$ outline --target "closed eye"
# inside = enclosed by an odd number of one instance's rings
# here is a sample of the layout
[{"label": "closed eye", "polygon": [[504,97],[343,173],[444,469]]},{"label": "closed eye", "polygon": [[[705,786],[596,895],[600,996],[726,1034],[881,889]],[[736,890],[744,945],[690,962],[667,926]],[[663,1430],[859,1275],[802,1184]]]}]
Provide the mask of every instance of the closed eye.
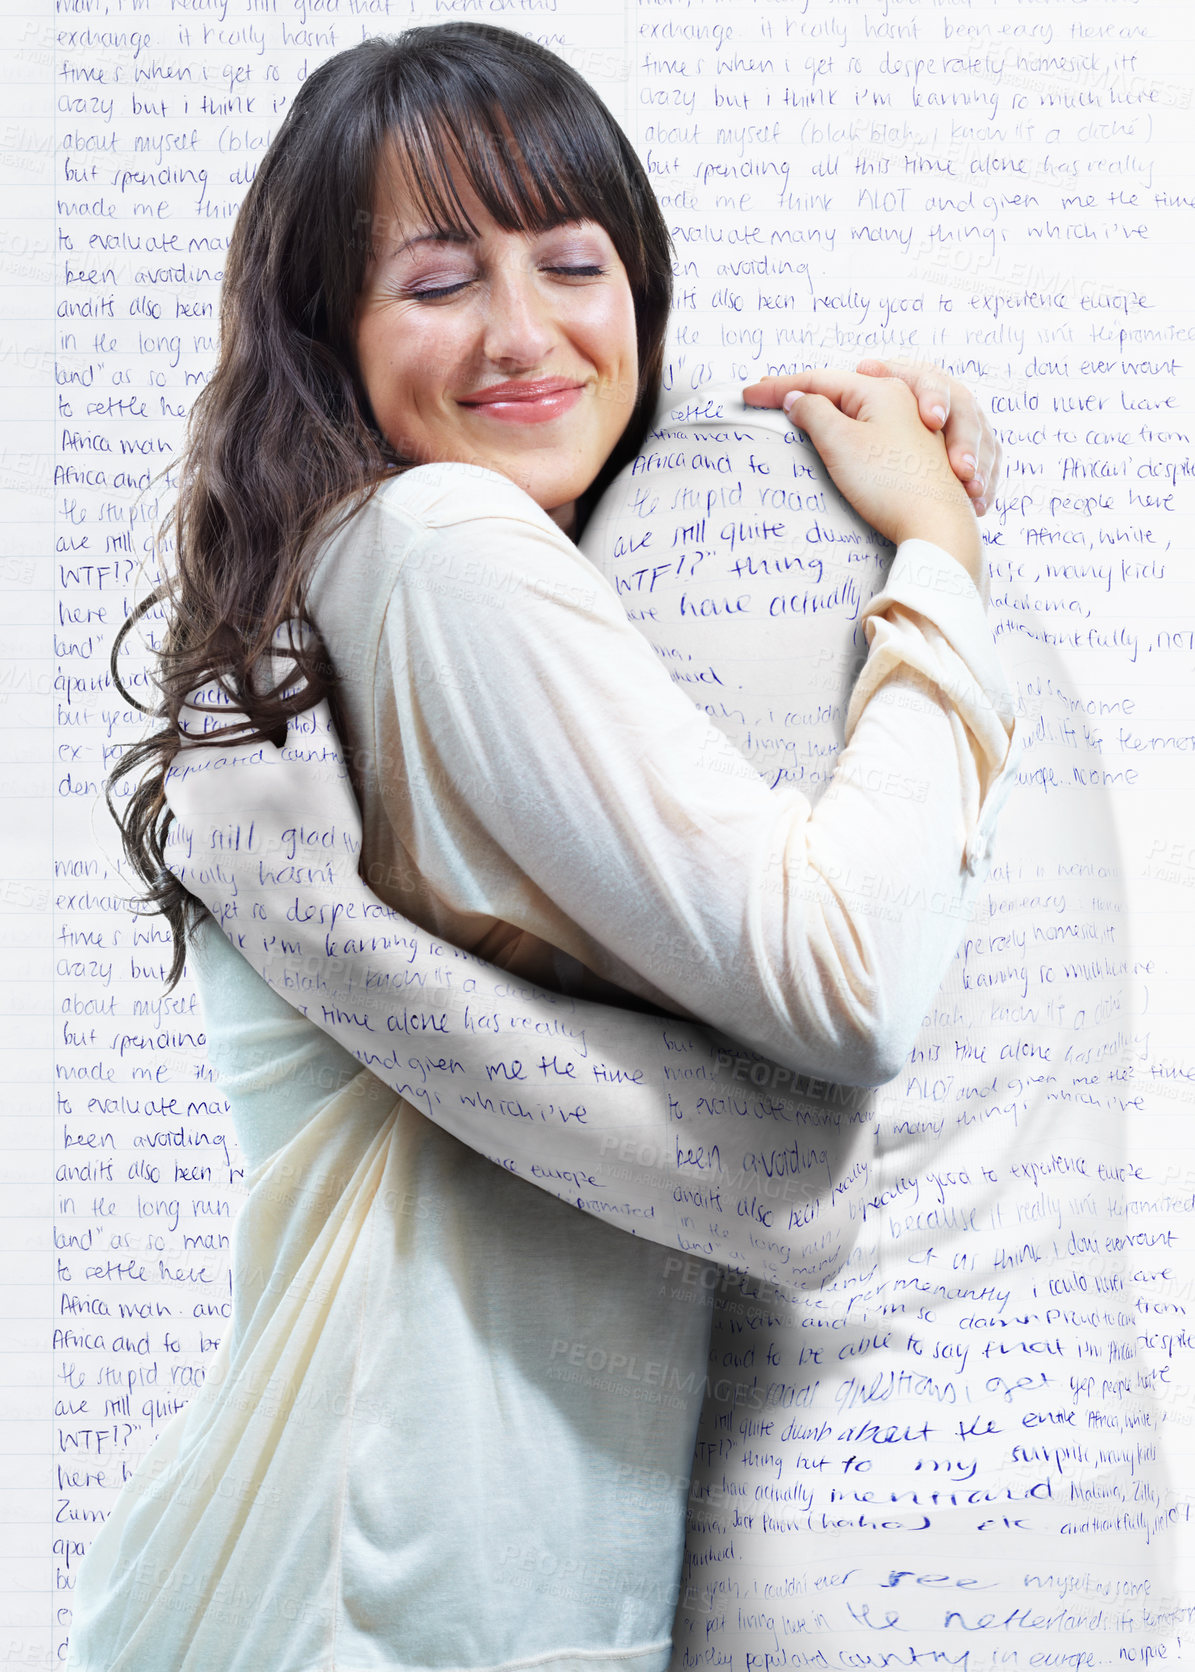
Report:
[{"label": "closed eye", "polygon": [[[446,286],[414,288],[408,290],[407,295],[415,301],[434,301],[449,297],[461,291],[475,280],[469,279]],[[583,278],[602,277],[608,270],[600,264],[549,265],[542,270],[554,275]]]},{"label": "closed eye", "polygon": [[466,288],[473,280],[458,281],[450,286],[409,289],[406,294],[412,299],[418,301],[436,300],[450,296]]}]

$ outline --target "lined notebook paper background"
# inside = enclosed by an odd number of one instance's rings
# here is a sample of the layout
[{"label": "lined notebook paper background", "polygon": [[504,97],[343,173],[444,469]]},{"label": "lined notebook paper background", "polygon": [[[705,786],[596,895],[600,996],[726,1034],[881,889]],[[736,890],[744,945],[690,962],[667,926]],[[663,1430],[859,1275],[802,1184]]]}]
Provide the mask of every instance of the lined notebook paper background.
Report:
[{"label": "lined notebook paper background", "polygon": [[[64,0],[7,10],[3,66],[0,382],[0,773],[7,809],[0,836],[3,1313],[0,1652],[13,1667],[61,1660],[78,1562],[128,1468],[198,1384],[228,1318],[228,1241],[243,1174],[188,983],[163,996],[169,946],[160,924],[130,918],[100,785],[137,726],[106,672],[112,637],[137,596],[187,410],[215,360],[219,282],[232,219],[272,131],[310,68],[366,36],[458,16],[500,23],[543,40],[596,84],[637,145],[663,204],[678,258],[666,383],[676,398],[794,366],[889,353],[939,361],[982,392],[1006,447],[1005,479],[986,526],[999,631],[1023,671],[1038,643],[1067,684],[1022,674],[1041,812],[1111,795],[1129,916],[1132,1009],[1110,1029],[1132,1165],[1125,1187],[1137,1323],[1167,1452],[1167,1512],[1185,1553],[1179,1598],[1195,1607],[1188,1515],[1195,1485],[1195,1061],[1189,1017],[1195,989],[1195,608],[1191,582],[1192,402],[1192,12],[1180,1],[789,0],[788,4],[455,0],[415,11],[381,0]],[[1054,995],[1076,1015],[1103,976],[1084,945]],[[1157,1630],[1170,1664],[1195,1664],[1176,1614]]]}]

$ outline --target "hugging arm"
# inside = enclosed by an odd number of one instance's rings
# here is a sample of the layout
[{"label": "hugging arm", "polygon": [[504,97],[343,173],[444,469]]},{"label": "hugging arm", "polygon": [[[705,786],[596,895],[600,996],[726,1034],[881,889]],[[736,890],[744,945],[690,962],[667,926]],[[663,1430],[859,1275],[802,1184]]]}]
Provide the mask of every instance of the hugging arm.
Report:
[{"label": "hugging arm", "polygon": [[[850,698],[843,750],[816,809],[796,788],[771,788],[671,678],[606,581],[519,491],[495,476],[470,493],[462,467],[438,466],[453,513],[402,551],[379,635],[374,711],[394,716],[388,740],[370,739],[372,755],[402,751],[380,776],[383,803],[434,891],[468,909],[486,909],[561,946],[599,976],[658,1005],[698,1017],[790,1068],[851,1085],[878,1084],[897,1073],[955,948],[967,903],[985,863],[994,816],[1009,779],[1012,705],[974,583],[948,553],[910,535],[922,518],[979,547],[972,514],[954,478],[945,498],[935,469],[946,471],[941,441],[928,436],[924,467],[891,481],[870,464],[872,453],[920,462],[908,391],[874,381],[861,395],[899,412],[897,424],[849,419],[824,395],[806,397],[833,444],[830,471],[853,472],[902,543],[883,591],[863,612],[870,652]],[[382,508],[399,517],[401,493]]]},{"label": "hugging arm", "polygon": [[[505,608],[452,587],[454,539],[437,534],[387,612],[391,679],[444,658],[455,671],[405,729],[431,742],[408,768],[466,796],[458,815],[484,818],[539,886],[552,885],[572,918],[590,925],[596,964],[613,944],[633,982],[716,1022],[788,1066],[777,1069],[723,1051],[700,1027],[559,1000],[423,937],[371,897],[354,871],[356,811],[342,774],[323,785],[317,775],[334,750],[316,713],[312,750],[297,727],[285,751],[249,751],[238,786],[212,751],[187,751],[168,789],[193,849],[173,862],[263,975],[294,1003],[296,964],[319,974],[324,993],[308,1013],[381,1076],[474,1147],[593,1212],[610,1213],[649,1235],[771,1277],[791,1273],[811,1215],[847,1215],[865,1180],[865,1140],[840,1093],[784,1098],[792,1066],[838,1080],[873,1080],[895,1072],[952,950],[1008,770],[1008,719],[974,587],[945,554],[915,543],[903,549],[869,623],[873,646],[847,720],[852,741],[816,814],[795,792],[773,793],[672,684],[604,584],[553,528],[506,527],[500,491],[486,491],[487,539],[510,559]],[[278,850],[315,809],[340,822],[331,850],[321,836],[302,894],[276,885]],[[420,991],[439,1055],[409,1037],[430,1025],[394,996],[410,992],[410,959],[434,985]],[[883,793],[902,768],[920,771],[931,813]],[[764,1181],[781,1177],[791,1200],[750,1211]],[[250,821],[256,850],[230,842],[222,817]],[[571,1028],[586,1048],[579,1062],[554,1053]],[[887,866],[905,905],[895,911],[882,897]],[[552,1039],[552,1052],[508,1054],[528,1040]],[[584,1085],[582,1118],[561,1099]],[[918,936],[913,903],[920,889],[926,903]],[[420,1089],[438,1074],[437,1106]]]},{"label": "hugging arm", "polygon": [[[405,754],[393,771],[394,795],[436,805],[437,826],[469,832],[483,876],[504,864],[574,926],[565,948],[596,974],[654,1003],[699,1017],[774,1059],[813,1075],[857,1085],[879,1084],[897,1073],[955,947],[967,901],[984,862],[995,807],[991,792],[1006,768],[1010,732],[990,696],[999,670],[957,649],[983,618],[973,586],[947,556],[915,541],[903,547],[868,622],[872,644],[848,712],[846,746],[817,809],[795,788],[772,789],[668,675],[607,585],[553,528],[507,517],[502,483],[478,499],[478,522],[441,531],[406,563],[388,613],[383,683],[393,688]],[[481,537],[489,539],[489,560],[504,582],[501,598],[475,585],[465,565]],[[510,887],[498,891],[495,914],[544,934]],[[431,885],[443,894],[454,882],[447,865],[429,855]],[[410,668],[452,669],[453,678],[412,680]]]},{"label": "hugging arm", "polygon": [[[211,912],[230,941],[274,989],[431,1120],[497,1164],[619,1228],[786,1288],[817,1284],[847,1252],[869,1174],[870,1129],[854,1092],[805,1082],[785,1067],[762,1061],[698,1024],[553,994],[430,935],[376,899],[357,874],[361,818],[324,703],[291,721],[287,744],[183,749],[166,782],[175,816],[166,847],[171,868]],[[297,858],[307,875],[300,889],[288,881]]]}]

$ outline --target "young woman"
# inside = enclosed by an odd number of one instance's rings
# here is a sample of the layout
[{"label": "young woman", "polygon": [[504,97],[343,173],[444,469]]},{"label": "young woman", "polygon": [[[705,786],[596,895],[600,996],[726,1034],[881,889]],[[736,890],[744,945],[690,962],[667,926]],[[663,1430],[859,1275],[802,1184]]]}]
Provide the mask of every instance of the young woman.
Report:
[{"label": "young woman", "polygon": [[[849,1082],[884,1078],[899,1062],[958,932],[941,912],[901,925],[804,881],[882,843],[887,866],[959,901],[983,872],[985,838],[1007,780],[1011,703],[996,683],[978,594],[979,552],[967,497],[902,385],[854,379],[808,413],[842,486],[903,550],[873,614],[871,655],[852,702],[854,760],[915,758],[935,814],[910,818],[864,792],[823,810],[745,783],[730,806],[710,726],[675,690],[570,542],[596,492],[634,455],[655,406],[668,297],[667,238],[642,168],[595,96],[557,60],[503,31],[457,25],[356,48],[310,76],[254,181],[229,254],[219,370],[197,407],[179,500],[177,581],[162,674],[165,726],[138,757],[150,767],[125,820],[129,850],[181,940],[188,900],[164,869],[164,778],[185,729],[187,696],[216,679],[265,748],[332,683],[362,806],[365,863],[411,920],[528,978],[701,1017],[798,1066]],[[160,1440],[94,1544],[80,1577],[70,1665],[77,1668],[571,1665],[665,1662],[709,1315],[672,1301],[664,1250],[585,1219],[459,1147],[279,1004],[208,926],[197,965],[212,1041],[252,1173],[237,1236],[233,1320],[203,1391]],[[670,1405],[557,1374],[579,1344],[602,1361],[664,1363]],[[301,901],[327,869],[300,834],[262,864]],[[294,645],[302,689],[269,673],[275,630],[306,611],[320,638]],[[435,1041],[438,1019],[405,1001],[386,1030]],[[815,1165],[819,1193],[850,1175],[831,1144]],[[947,599],[957,618],[951,657],[932,624]],[[564,1093],[551,1101],[561,1125],[587,1117]],[[407,1056],[451,1075],[451,1059],[425,1047]]]}]

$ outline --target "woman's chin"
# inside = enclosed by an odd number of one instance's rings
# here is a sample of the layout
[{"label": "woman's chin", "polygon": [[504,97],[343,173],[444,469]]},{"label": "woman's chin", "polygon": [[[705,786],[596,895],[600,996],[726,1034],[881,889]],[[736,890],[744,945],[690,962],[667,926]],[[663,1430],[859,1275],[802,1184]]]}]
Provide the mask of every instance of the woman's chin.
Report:
[{"label": "woman's chin", "polygon": [[576,521],[577,501],[599,474],[602,465],[595,465],[591,471],[572,469],[556,471],[537,469],[534,459],[508,454],[486,455],[478,453],[473,462],[485,464],[514,482],[567,533]]},{"label": "woman's chin", "polygon": [[497,464],[493,467],[516,483],[566,534],[571,533],[576,523],[578,499],[588,484],[569,481],[563,484],[555,481],[539,479],[531,472],[520,470],[516,462],[512,461],[508,464]]},{"label": "woman's chin", "polygon": [[560,457],[552,459],[548,447],[529,445],[497,446],[485,444],[469,433],[430,438],[425,436],[415,443],[405,437],[392,443],[400,454],[416,464],[456,462],[489,469],[515,483],[567,533],[571,531],[577,516],[577,501],[595,481],[610,454],[599,447],[590,447],[581,458],[577,447],[560,448]]}]

